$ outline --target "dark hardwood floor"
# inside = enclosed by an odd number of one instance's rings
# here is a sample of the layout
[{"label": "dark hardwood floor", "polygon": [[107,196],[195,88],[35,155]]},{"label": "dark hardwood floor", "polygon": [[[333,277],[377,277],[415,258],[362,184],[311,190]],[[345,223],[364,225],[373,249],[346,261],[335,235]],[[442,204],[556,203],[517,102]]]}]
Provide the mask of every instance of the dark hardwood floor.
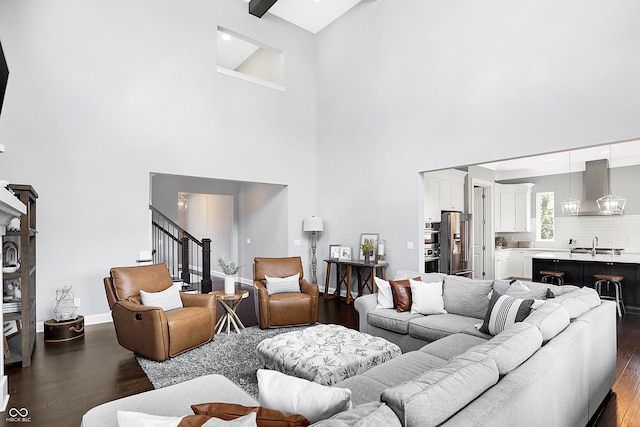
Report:
[{"label": "dark hardwood floor", "polygon": [[[7,366],[10,398],[7,409],[0,420],[8,426],[27,425],[6,420],[9,408],[28,408],[31,426],[79,426],[83,414],[92,407],[111,400],[153,389],[146,376],[139,366],[133,354],[118,345],[112,323],[86,326],[85,338],[66,343],[45,344],[41,332],[38,336],[31,367],[22,369],[17,366]],[[618,346],[617,379],[613,391],[600,416],[593,425],[599,427],[623,426],[628,427],[640,425],[640,315],[628,314],[618,322]],[[343,300],[320,298],[318,320],[322,323],[337,323],[353,328],[358,328],[358,318],[352,304],[347,306]],[[247,326],[257,324],[253,301],[249,300],[241,304],[240,317]]]}]

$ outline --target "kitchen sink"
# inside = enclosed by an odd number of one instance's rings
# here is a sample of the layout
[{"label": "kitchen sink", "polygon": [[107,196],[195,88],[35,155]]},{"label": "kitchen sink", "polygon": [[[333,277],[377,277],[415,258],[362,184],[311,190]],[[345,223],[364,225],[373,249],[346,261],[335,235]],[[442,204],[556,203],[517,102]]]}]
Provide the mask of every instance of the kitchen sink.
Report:
[{"label": "kitchen sink", "polygon": [[[595,250],[597,255],[621,255],[624,249],[620,248],[596,248]],[[577,254],[592,254],[592,248],[572,248],[570,253]]]}]

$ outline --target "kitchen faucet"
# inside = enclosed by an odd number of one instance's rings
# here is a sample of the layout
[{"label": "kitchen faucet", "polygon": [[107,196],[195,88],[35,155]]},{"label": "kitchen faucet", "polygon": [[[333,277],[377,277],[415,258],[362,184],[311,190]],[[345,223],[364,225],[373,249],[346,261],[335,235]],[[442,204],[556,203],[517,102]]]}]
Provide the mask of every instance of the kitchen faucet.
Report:
[{"label": "kitchen faucet", "polygon": [[595,256],[596,254],[596,247],[598,244],[598,237],[596,236],[594,236],[592,240],[592,252],[591,250],[592,256]]}]

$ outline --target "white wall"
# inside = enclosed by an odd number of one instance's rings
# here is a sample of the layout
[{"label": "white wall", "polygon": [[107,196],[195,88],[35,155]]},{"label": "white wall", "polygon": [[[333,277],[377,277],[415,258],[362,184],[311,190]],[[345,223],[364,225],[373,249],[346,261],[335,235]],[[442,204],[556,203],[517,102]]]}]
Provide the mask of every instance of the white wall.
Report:
[{"label": "white wall", "polygon": [[[237,0],[0,0],[0,35],[10,70],[9,81],[0,123],[0,143],[6,144],[6,152],[0,159],[0,175],[11,182],[32,184],[38,192],[38,322],[51,318],[56,287],[72,284],[82,303],[80,312],[88,317],[108,312],[102,280],[112,266],[134,264],[140,250],[149,248],[149,172],[277,183],[288,186],[288,251],[294,255],[302,251],[292,240],[304,238],[299,221],[316,210],[316,174],[314,162],[293,162],[289,159],[313,159],[316,151],[314,36],[275,18],[259,20],[247,13],[247,4]],[[286,93],[216,73],[216,26],[226,27],[286,52]]]},{"label": "white wall", "polygon": [[378,232],[387,242],[391,276],[398,269],[418,269],[420,264],[419,244],[409,251],[406,242],[419,240],[422,206],[419,172],[639,137],[640,57],[638,53],[640,3],[621,0],[511,2],[504,0],[442,2],[433,0],[365,1],[318,35],[318,212],[329,224],[319,243],[319,259],[327,255],[329,243],[357,244],[360,232]]}]

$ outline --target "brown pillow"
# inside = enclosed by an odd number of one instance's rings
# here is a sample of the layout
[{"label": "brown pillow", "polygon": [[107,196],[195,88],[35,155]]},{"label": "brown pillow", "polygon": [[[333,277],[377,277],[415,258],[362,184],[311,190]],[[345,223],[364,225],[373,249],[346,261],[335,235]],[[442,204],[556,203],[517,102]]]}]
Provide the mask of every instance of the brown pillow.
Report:
[{"label": "brown pillow", "polygon": [[[394,303],[394,308],[396,308],[398,312],[410,311],[412,303],[412,298],[410,284],[409,279],[404,279],[402,280],[393,280],[389,281],[391,287]],[[422,278],[418,277],[413,280],[419,280]]]},{"label": "brown pillow", "polygon": [[309,420],[302,415],[289,413],[270,409],[259,406],[250,407],[236,404],[222,403],[204,403],[195,405],[190,406],[196,415],[207,415],[229,421],[248,414],[252,412],[257,412],[257,427],[305,427],[310,425]]}]

